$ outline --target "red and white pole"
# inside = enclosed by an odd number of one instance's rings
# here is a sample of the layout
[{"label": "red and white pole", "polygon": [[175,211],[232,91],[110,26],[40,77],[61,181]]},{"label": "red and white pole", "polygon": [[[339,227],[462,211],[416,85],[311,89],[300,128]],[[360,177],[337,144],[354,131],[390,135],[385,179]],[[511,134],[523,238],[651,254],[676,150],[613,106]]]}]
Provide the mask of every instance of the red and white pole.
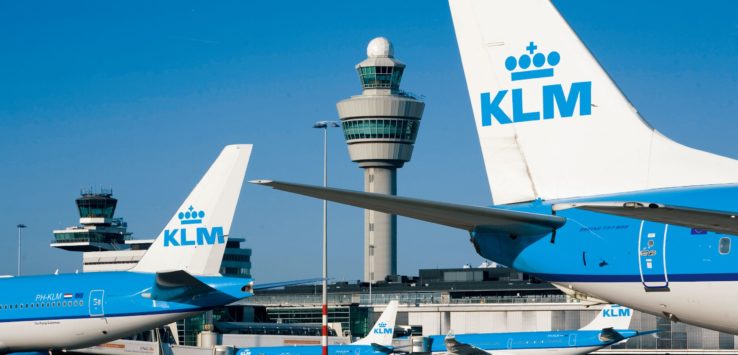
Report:
[{"label": "red and white pole", "polygon": [[[328,355],[328,319],[327,296],[327,200],[323,200],[323,242],[322,279],[322,320],[321,337],[322,355]],[[319,121],[314,124],[313,128],[320,128],[324,130],[324,153],[323,186],[327,188],[327,141],[328,129],[334,127],[341,127],[336,121]]]},{"label": "red and white pole", "polygon": [[[328,331],[327,286],[327,200],[323,200],[323,243],[322,278],[322,318],[321,337],[322,355],[328,355]],[[327,136],[328,128],[333,127],[340,127],[336,122],[326,121],[315,123],[314,127],[324,129],[324,157],[323,186],[327,188]]]}]

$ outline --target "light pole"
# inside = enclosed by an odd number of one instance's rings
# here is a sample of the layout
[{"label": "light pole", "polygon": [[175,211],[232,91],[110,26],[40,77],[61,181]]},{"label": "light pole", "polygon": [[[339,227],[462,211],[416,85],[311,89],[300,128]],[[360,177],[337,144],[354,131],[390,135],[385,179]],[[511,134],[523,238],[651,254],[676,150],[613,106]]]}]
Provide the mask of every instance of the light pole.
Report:
[{"label": "light pole", "polygon": [[[327,338],[328,334],[327,325],[328,316],[327,307],[327,200],[323,200],[323,242],[322,279],[322,318],[321,337],[322,355],[328,355],[327,345],[328,341]],[[327,188],[327,136],[328,128],[335,127],[339,127],[338,123],[334,121],[319,121],[314,124],[313,128],[323,129],[323,139],[323,186]]]},{"label": "light pole", "polygon": [[21,276],[21,230],[25,228],[27,228],[27,226],[23,224],[17,224],[18,234],[18,245],[17,266],[17,276]]}]

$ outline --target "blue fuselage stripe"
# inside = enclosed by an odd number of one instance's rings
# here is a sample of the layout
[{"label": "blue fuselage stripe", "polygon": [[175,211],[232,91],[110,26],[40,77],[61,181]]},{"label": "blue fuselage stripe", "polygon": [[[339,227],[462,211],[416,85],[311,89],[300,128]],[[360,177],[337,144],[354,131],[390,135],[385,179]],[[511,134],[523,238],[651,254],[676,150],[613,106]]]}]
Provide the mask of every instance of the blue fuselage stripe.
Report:
[{"label": "blue fuselage stripe", "polygon": [[[551,282],[641,282],[641,275],[604,275],[560,274],[543,274],[537,273],[536,276]],[[705,282],[728,281],[738,281],[738,273],[715,273],[711,274],[668,274],[668,282]]]}]

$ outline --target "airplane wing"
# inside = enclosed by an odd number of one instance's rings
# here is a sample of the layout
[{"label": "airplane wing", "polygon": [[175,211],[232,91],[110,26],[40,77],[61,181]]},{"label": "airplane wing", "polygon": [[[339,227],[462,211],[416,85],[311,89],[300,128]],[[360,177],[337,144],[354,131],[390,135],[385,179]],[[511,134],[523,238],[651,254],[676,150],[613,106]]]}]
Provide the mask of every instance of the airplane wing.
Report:
[{"label": "airplane wing", "polygon": [[568,203],[554,205],[554,211],[575,208],[602,213],[638,219],[711,231],[719,233],[738,235],[738,213],[734,212],[708,210],[646,202],[590,202]]},{"label": "airplane wing", "polygon": [[565,224],[567,219],[557,216],[516,211],[494,208],[476,207],[388,195],[347,190],[267,180],[254,180],[253,183],[269,186],[276,189],[386,213],[399,215],[471,231],[480,229],[514,235],[539,235],[549,233]]},{"label": "airplane wing", "polygon": [[460,355],[489,355],[490,353],[486,351],[472,345],[464,343],[459,342],[453,337],[446,337],[444,341],[447,350],[447,354]]}]

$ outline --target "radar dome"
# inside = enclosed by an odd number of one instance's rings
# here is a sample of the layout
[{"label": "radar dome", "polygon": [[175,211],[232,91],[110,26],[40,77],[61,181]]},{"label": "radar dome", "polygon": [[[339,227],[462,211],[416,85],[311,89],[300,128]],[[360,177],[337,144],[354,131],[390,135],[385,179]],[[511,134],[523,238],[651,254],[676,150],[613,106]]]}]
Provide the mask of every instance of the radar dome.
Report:
[{"label": "radar dome", "polygon": [[367,50],[367,56],[376,58],[377,57],[394,57],[394,51],[392,43],[388,39],[384,37],[378,37],[371,40],[368,45]]}]

